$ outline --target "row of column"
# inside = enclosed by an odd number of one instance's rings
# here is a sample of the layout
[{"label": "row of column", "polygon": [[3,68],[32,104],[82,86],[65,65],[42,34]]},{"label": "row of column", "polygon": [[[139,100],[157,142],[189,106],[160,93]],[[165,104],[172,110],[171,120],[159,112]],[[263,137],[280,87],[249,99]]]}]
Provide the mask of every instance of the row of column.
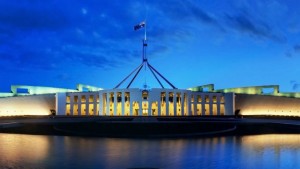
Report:
[{"label": "row of column", "polygon": [[[90,102],[89,98],[92,94],[86,95],[86,101],[81,103],[81,97],[84,96],[79,94],[75,95],[71,93],[69,101],[66,105],[67,110],[64,112],[68,113],[68,104],[69,106],[70,115],[74,115],[74,109],[77,104],[78,115],[82,115],[82,104],[85,104],[86,114],[87,116],[89,114],[89,110],[91,105],[93,106],[93,115],[112,115],[116,116],[120,115],[123,116],[130,115],[130,116],[134,115],[143,116],[143,103],[149,104],[147,110],[148,116],[156,115],[159,116],[193,115],[197,115],[197,105],[201,104],[201,110],[199,110],[202,115],[218,115],[225,114],[226,110],[224,101],[224,97],[222,94],[210,93],[196,93],[188,91],[187,92],[177,91],[149,91],[147,99],[144,99],[141,90],[132,90],[128,91],[124,91],[115,91],[95,92],[93,96],[93,102]],[[170,108],[171,101],[170,103],[169,99],[171,92],[173,95],[173,104]],[[74,102],[74,96],[78,96],[78,101]],[[198,102],[197,96],[201,96],[201,102]],[[118,94],[120,94],[121,99],[118,100]],[[125,96],[129,97],[125,103]],[[205,97],[209,97],[208,103],[205,98]],[[112,102],[111,97],[111,93],[114,99]],[[180,96],[178,100],[177,97],[178,93]],[[163,94],[165,95],[165,99],[163,99]],[[178,108],[177,103],[181,103],[180,104]],[[113,104],[114,105],[110,106],[111,102]],[[212,97],[216,97],[216,102],[214,98]],[[135,106],[136,103],[139,106]],[[193,110],[191,109],[193,104]],[[136,110],[138,107],[138,111]]]},{"label": "row of column", "polygon": [[[190,109],[188,106],[189,105],[189,101],[188,97],[186,93],[178,92],[165,92],[165,107],[166,111],[161,114],[168,116],[170,115],[170,109],[169,111],[170,105],[169,107],[170,103],[169,98],[170,93],[173,93],[173,111],[172,115],[174,116],[179,115],[186,115],[190,114],[188,113]],[[180,110],[177,111],[177,94],[180,93],[180,99],[178,101],[180,104]],[[185,112],[184,108],[184,104],[185,105],[187,106],[187,110]],[[161,97],[159,104],[160,106],[161,104],[162,98]],[[186,100],[184,97],[185,93],[186,95]],[[160,109],[159,112],[161,112]],[[162,105],[161,108],[163,107]]]},{"label": "row of column", "polygon": [[[152,103],[157,103],[157,112],[154,114],[159,116],[164,115],[170,116],[169,105],[169,94],[171,93],[175,94],[173,96],[174,115],[191,115],[190,111],[191,107],[189,103],[190,102],[190,98],[188,94],[186,93],[181,92],[163,92],[164,94],[165,93],[165,102],[162,101],[162,92],[155,92],[152,91],[148,93],[148,99],[144,100],[142,96],[142,92],[138,90],[139,91],[127,92],[128,94],[129,92],[129,100],[126,101],[129,102],[129,106],[130,107],[125,106],[125,92],[116,91],[114,92],[110,92],[108,91],[105,93],[100,92],[100,106],[100,115],[112,115],[110,110],[112,107],[110,106],[111,102],[110,95],[111,97],[111,93],[113,93],[114,100],[113,101],[113,115],[136,115],[141,116],[143,115],[143,102],[146,102],[148,105],[148,116],[151,116],[154,108],[152,107]],[[179,112],[177,112],[177,103],[176,94],[180,93],[180,103],[181,103]],[[121,104],[119,101],[120,106],[122,107],[118,107],[118,93],[121,93]],[[134,108],[134,104],[135,104],[138,103],[138,110],[137,115]],[[184,105],[186,105],[186,110],[184,109]],[[118,110],[122,113],[118,114]],[[129,111],[124,109],[129,108]],[[184,98],[185,93],[186,94],[186,98]],[[163,103],[166,105],[162,106],[162,104]],[[120,110],[118,108],[122,109]],[[164,110],[161,109],[164,108]]]},{"label": "row of column", "polygon": [[[76,111],[78,115],[84,115],[82,111],[85,111],[85,115],[98,115],[99,113],[99,104],[97,101],[98,92],[92,93],[94,94],[89,93],[89,95],[77,94],[78,95],[73,94],[72,92],[70,95],[66,96],[66,114],[70,113],[70,115],[75,115],[75,113]],[[86,97],[86,101],[84,102],[81,101],[82,96],[84,96]],[[94,101],[90,102],[89,97],[92,96],[93,96],[93,100]],[[76,103],[74,99],[76,95],[78,97],[78,99]],[[91,104],[93,108],[92,113],[90,112],[90,108]],[[67,99],[69,96],[69,100]],[[85,107],[84,109],[82,108]],[[78,110],[73,110],[76,109]],[[84,105],[86,106],[83,106]]]},{"label": "row of column", "polygon": [[[222,104],[225,112],[225,104],[223,99],[222,101],[222,96],[224,100],[224,96],[220,95],[210,95],[206,94],[204,95],[194,95],[194,101],[189,104],[192,105],[193,103],[193,115],[197,115],[197,105],[201,104],[201,108],[200,113],[203,115],[221,115],[221,106]],[[215,104],[216,106],[216,114],[214,114],[213,108]],[[198,101],[197,97],[200,96],[201,98],[201,102],[198,102]],[[209,101],[207,102],[205,97],[207,96],[209,97]],[[213,97],[216,96],[216,102],[213,101]],[[208,110],[206,110],[206,105],[208,105]],[[209,111],[208,112],[208,113],[205,112]]]}]

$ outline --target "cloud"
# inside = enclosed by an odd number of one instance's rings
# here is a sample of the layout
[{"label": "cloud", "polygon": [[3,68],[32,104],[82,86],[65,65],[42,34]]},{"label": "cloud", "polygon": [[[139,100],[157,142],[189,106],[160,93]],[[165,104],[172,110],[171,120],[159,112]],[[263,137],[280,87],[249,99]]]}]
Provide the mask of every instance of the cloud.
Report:
[{"label": "cloud", "polygon": [[28,30],[32,31],[33,29],[46,30],[57,30],[63,28],[68,27],[70,23],[70,17],[69,19],[66,13],[60,4],[47,2],[47,6],[43,3],[36,1],[25,1],[21,3],[17,3],[13,1],[5,1],[7,2],[2,1],[0,4],[0,14],[1,26],[5,26],[9,29],[24,30]]},{"label": "cloud", "polygon": [[187,1],[187,10],[189,10],[190,11],[192,15],[196,20],[214,27],[222,31],[226,31],[225,30],[223,27],[216,18],[215,18],[210,14],[207,12],[206,12],[197,5]]},{"label": "cloud", "polygon": [[295,45],[294,48],[295,53],[296,52],[300,52],[300,45]]},{"label": "cloud", "polygon": [[163,14],[161,17],[163,17],[166,19],[170,19],[173,23],[174,25],[174,20],[179,23],[181,27],[184,27],[192,31],[191,27],[190,26],[198,22],[199,23],[205,24],[216,28],[220,30],[224,30],[216,18],[214,17],[209,13],[202,9],[199,5],[199,3],[195,3],[195,1],[177,1],[175,2],[171,0],[167,0],[163,2],[159,1],[155,2],[151,2],[156,8],[159,12]]},{"label": "cloud", "polygon": [[[152,47],[153,49],[153,54],[157,54],[166,52],[170,49],[180,45],[181,46],[183,42],[188,41],[196,36],[198,36],[197,32],[200,27],[205,27],[209,29],[213,28],[214,31],[220,31],[224,32],[225,30],[214,15],[204,10],[197,1],[180,1],[167,0],[163,1],[148,1],[149,3],[147,5],[149,10],[147,18],[152,22],[147,26],[149,37],[149,41],[151,41],[151,45],[149,48],[149,53]],[[141,10],[145,9],[140,4],[139,9],[139,14],[142,15],[146,12]]]},{"label": "cloud", "polygon": [[298,81],[292,80],[290,82],[292,86],[293,91],[294,90],[298,90],[300,88],[300,84],[298,83],[296,82]]},{"label": "cloud", "polygon": [[290,51],[286,51],[288,52],[285,52],[285,56],[289,58],[292,58],[293,56],[293,55]]},{"label": "cloud", "polygon": [[15,69],[24,70],[33,68],[39,70],[50,70],[62,68],[65,61],[74,61],[80,64],[88,66],[93,66],[104,69],[118,66],[132,58],[139,56],[134,48],[129,47],[128,41],[136,40],[138,36],[133,34],[132,25],[128,21],[133,19],[128,8],[122,6],[116,1],[111,1],[109,4],[102,1],[92,1],[86,2],[76,1],[72,1],[72,8],[67,8],[68,4],[64,1],[50,1],[46,3],[37,1],[27,1],[25,0],[20,3],[16,3],[12,1],[0,1],[0,59],[10,65]]},{"label": "cloud", "polygon": [[55,78],[62,81],[67,81],[72,79],[69,74],[65,73],[62,73],[58,74]]},{"label": "cloud", "polygon": [[[144,19],[145,9],[145,5],[138,1],[129,0],[125,3],[121,3],[117,0],[112,0],[108,2],[95,0],[85,1],[73,0],[71,8],[67,1],[54,0],[45,2],[25,0],[21,3],[12,1],[0,1],[0,59],[11,65],[17,69],[27,69],[34,68],[40,70],[46,70],[63,69],[65,61],[73,61],[79,64],[96,67],[102,69],[108,69],[120,66],[134,59],[139,58],[141,53],[140,44],[143,35],[143,31],[137,32],[133,31],[133,25]],[[148,16],[150,24],[147,28],[151,45],[149,48],[149,54],[156,55],[166,52],[178,44],[195,36],[197,27],[205,25],[218,31],[226,32],[226,30],[231,29],[257,37],[267,39],[280,40],[280,36],[274,34],[271,30],[271,26],[263,22],[258,22],[254,19],[245,15],[227,15],[226,20],[228,24],[224,24],[223,19],[212,11],[205,10],[198,1],[180,1],[166,0],[164,1],[148,1],[149,14]]]},{"label": "cloud", "polygon": [[275,34],[272,31],[271,26],[270,26],[266,23],[259,21],[257,21],[252,17],[248,14],[244,13],[244,14],[233,15],[225,14],[225,17],[229,26],[233,29],[239,31],[239,32],[248,34],[251,36],[256,37],[262,39],[269,39],[277,42],[281,42],[285,41],[285,38]]},{"label": "cloud", "polygon": [[289,49],[289,50],[285,52],[285,56],[289,58],[291,58],[298,55],[296,54],[299,53],[300,53],[300,45],[296,44],[297,45],[294,45],[292,49]]}]

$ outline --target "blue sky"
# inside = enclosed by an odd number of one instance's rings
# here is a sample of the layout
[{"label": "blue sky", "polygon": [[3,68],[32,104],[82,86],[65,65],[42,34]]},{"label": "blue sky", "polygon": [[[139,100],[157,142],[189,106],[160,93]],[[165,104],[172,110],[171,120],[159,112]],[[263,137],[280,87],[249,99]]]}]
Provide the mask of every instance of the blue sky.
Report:
[{"label": "blue sky", "polygon": [[[226,1],[220,0],[213,1],[209,0],[129,0],[125,1],[113,0],[91,0],[87,1],[77,0],[11,0],[9,1],[0,1],[0,54],[1,78],[0,91],[10,91],[10,85],[17,84],[73,88],[79,83],[92,85],[105,88],[113,88],[126,76],[141,63],[143,30],[134,31],[133,26],[146,19],[148,44],[147,55],[150,63],[178,88],[186,88],[205,84],[214,83],[217,89],[234,87],[279,84],[282,91],[300,92],[300,11],[300,3],[296,0],[230,0]],[[141,87],[146,80],[149,87],[159,87],[148,70],[143,70],[131,87]]]}]

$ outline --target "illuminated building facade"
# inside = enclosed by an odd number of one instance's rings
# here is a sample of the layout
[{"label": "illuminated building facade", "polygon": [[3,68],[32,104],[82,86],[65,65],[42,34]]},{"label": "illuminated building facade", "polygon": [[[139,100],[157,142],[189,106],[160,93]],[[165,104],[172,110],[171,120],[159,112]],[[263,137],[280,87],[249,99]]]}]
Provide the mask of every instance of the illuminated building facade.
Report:
[{"label": "illuminated building facade", "polygon": [[193,92],[189,90],[169,89],[154,89],[150,90],[130,89],[112,89],[110,90],[102,90],[98,92],[83,92],[61,93],[58,94],[58,106],[57,113],[60,115],[89,115],[112,116],[182,116],[205,115],[232,115],[233,109],[233,93],[226,93]]},{"label": "illuminated building facade", "polygon": [[[45,87],[23,86],[12,86],[12,93],[0,93],[0,116],[29,115],[49,115],[54,112],[58,115],[81,116],[211,116],[234,115],[237,110],[242,115],[272,115],[295,116],[300,116],[300,93],[280,93],[278,85],[268,86],[260,86],[215,90],[214,85],[210,84],[187,89],[170,89],[154,88],[150,90],[143,90],[135,88],[123,89],[112,89],[106,90],[99,88],[86,85],[78,85],[76,89],[62,89]],[[273,90],[265,93],[265,88]],[[19,92],[19,89],[25,89],[26,91]]]}]

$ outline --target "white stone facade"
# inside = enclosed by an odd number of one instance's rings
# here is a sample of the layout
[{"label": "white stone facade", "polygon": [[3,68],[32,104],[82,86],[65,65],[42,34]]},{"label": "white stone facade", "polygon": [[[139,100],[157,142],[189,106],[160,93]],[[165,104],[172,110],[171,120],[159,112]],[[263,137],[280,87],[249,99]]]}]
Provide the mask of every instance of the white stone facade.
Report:
[{"label": "white stone facade", "polygon": [[51,114],[51,111],[53,111],[57,110],[55,100],[57,100],[55,94],[42,94],[40,95],[20,96],[19,96],[0,98],[0,116],[12,116],[33,115],[47,115]]},{"label": "white stone facade", "polygon": [[58,115],[89,115],[112,116],[184,116],[207,115],[207,116],[214,115],[234,115],[234,94],[232,93],[195,92],[189,90],[171,89],[155,89],[147,90],[149,91],[138,89],[119,89],[101,90],[98,92],[80,92],[58,93],[57,95],[56,108]]}]

